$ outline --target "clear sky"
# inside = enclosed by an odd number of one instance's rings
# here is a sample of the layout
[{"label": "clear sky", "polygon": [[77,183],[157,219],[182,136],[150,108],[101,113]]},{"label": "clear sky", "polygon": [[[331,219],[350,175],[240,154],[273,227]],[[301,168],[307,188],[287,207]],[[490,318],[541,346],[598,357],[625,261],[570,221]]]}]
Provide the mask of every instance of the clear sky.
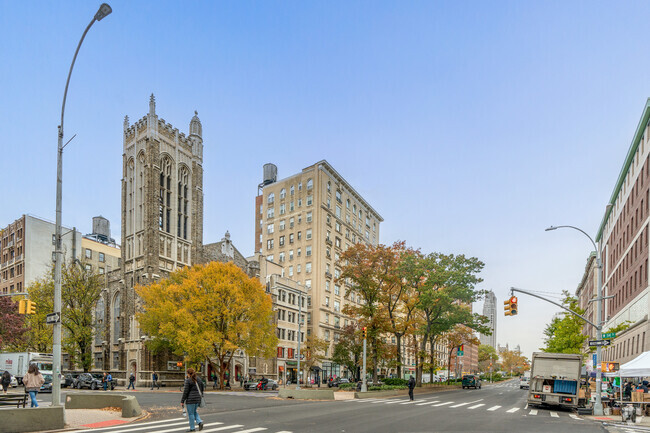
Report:
[{"label": "clear sky", "polygon": [[[113,235],[119,239],[123,117],[128,114],[133,122],[147,113],[150,93],[156,94],[158,115],[186,133],[195,108],[203,124],[205,191],[204,242],[219,241],[227,229],[240,252],[251,255],[254,247],[254,199],[264,163],[276,163],[282,179],[321,159],[327,159],[384,218],[380,242],[403,241],[426,252],[465,253],[485,261],[482,288],[495,290],[500,307],[511,286],[559,294],[564,288],[575,292],[592,246],[582,234],[570,230],[543,232],[548,225],[575,224],[595,236],[650,89],[650,62],[647,40],[650,3],[590,1],[447,1],[279,1],[110,1],[114,13],[92,27],[80,52],[69,89],[65,123],[66,139],[78,134],[65,150],[63,223],[88,233],[93,215],[103,215],[111,220]],[[100,3],[91,1],[0,1],[0,112],[3,188],[0,227],[27,213],[55,220],[56,132],[65,80],[76,44]],[[498,343],[520,344],[527,357],[542,344],[542,329],[558,309],[537,299],[519,296],[520,316],[498,319]]]}]

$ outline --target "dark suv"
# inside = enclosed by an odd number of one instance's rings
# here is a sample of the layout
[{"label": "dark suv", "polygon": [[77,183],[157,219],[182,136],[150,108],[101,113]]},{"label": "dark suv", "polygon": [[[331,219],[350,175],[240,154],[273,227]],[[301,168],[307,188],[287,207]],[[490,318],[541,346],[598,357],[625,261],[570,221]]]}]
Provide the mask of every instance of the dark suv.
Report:
[{"label": "dark suv", "polygon": [[462,387],[463,389],[473,387],[476,389],[481,389],[481,380],[479,376],[475,375],[466,375],[462,377]]},{"label": "dark suv", "polygon": [[[104,387],[102,381],[104,377],[102,373],[81,373],[75,380],[74,387],[78,389],[87,388],[94,390]],[[111,382],[109,387],[111,390],[115,388],[117,380],[113,379]]]}]

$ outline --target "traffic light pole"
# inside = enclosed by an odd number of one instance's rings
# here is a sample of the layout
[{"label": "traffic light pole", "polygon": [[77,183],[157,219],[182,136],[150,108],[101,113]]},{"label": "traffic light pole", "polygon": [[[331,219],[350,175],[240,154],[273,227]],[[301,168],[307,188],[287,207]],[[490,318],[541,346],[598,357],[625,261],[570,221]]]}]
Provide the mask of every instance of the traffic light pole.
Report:
[{"label": "traffic light pole", "polygon": [[598,329],[598,326],[583,316],[572,310],[558,303],[548,299],[536,294],[517,288],[511,287],[511,292],[517,292],[529,295],[553,304],[573,314]]},{"label": "traffic light pole", "polygon": [[367,392],[366,368],[366,353],[367,339],[364,335],[363,346],[363,362],[362,381],[361,392]]}]

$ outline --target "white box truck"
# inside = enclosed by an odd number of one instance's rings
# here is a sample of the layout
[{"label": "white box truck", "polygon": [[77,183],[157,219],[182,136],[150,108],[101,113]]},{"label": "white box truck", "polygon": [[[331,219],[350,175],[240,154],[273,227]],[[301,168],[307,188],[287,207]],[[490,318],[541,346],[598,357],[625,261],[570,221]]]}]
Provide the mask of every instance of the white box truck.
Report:
[{"label": "white box truck", "polygon": [[534,352],[532,359],[531,372],[527,404],[532,405],[546,405],[561,406],[569,408],[578,408],[580,376],[582,361],[582,356],[578,354],[569,354]]},{"label": "white box truck", "polygon": [[36,364],[40,371],[44,375],[52,375],[53,365],[53,355],[48,353],[28,352],[16,352],[12,353],[0,353],[0,372],[7,371],[17,378],[18,384],[22,384],[22,377],[26,374],[30,364]]}]

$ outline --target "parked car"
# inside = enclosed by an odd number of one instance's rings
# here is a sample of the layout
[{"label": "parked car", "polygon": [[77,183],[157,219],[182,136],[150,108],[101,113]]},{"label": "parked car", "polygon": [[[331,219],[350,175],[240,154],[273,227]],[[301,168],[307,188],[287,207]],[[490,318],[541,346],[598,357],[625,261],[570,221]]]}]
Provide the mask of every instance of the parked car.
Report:
[{"label": "parked car", "polygon": [[463,389],[473,387],[476,389],[481,389],[481,380],[479,376],[475,375],[465,375],[462,379],[462,387]]},{"label": "parked car", "polygon": [[[103,381],[103,373],[82,373],[76,378],[74,383],[74,387],[78,389],[87,388],[94,390],[98,389],[103,388],[102,379]],[[117,379],[112,379],[109,389],[114,389],[117,383]]]},{"label": "parked car", "polygon": [[78,376],[78,374],[66,374],[62,376],[61,381],[61,386],[65,388],[70,387],[74,387],[75,380]]},{"label": "parked car", "polygon": [[[376,386],[380,386],[384,384],[382,382],[378,380],[375,384],[372,379],[367,379],[366,383],[367,385],[367,387]],[[362,386],[362,381],[358,381],[357,384],[357,390],[360,391]]]},{"label": "parked car", "polygon": [[346,384],[351,382],[348,379],[344,378],[337,378],[327,383],[329,388],[333,387],[337,387],[341,384]]},{"label": "parked car", "polygon": [[[243,385],[245,390],[262,390],[262,379],[256,379],[247,382]],[[278,383],[272,379],[267,379],[268,381],[265,388],[267,390],[277,390],[279,387]]]},{"label": "parked car", "polygon": [[52,381],[53,379],[51,374],[43,374],[43,377],[45,381],[41,386],[39,390],[39,392],[44,393],[51,393],[52,391]]}]

